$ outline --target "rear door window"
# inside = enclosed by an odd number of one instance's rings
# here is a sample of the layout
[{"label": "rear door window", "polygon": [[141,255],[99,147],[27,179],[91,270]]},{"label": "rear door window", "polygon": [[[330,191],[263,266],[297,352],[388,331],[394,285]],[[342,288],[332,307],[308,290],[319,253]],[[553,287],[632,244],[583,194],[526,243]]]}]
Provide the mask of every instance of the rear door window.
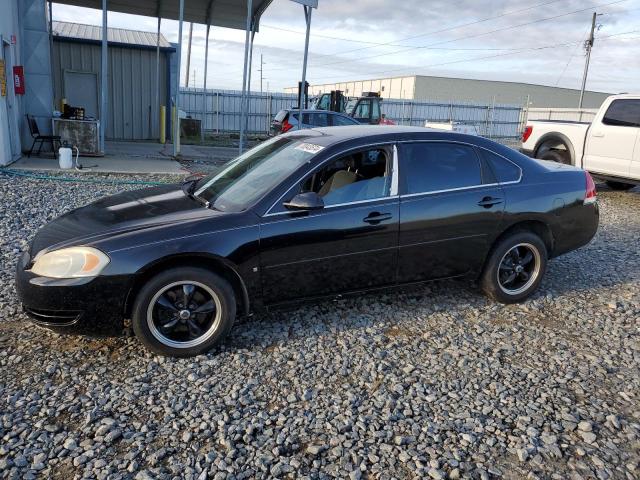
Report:
[{"label": "rear door window", "polygon": [[483,185],[480,161],[473,147],[461,144],[433,142],[425,142],[421,143],[404,143],[399,145],[399,156],[402,194],[415,194],[437,192]]},{"label": "rear door window", "polygon": [[331,119],[333,123],[334,126],[357,125],[359,123],[350,117],[349,117],[341,115],[331,115]]},{"label": "rear door window", "polygon": [[635,127],[640,127],[640,100],[624,99],[614,100],[606,111],[602,121],[604,125]]},{"label": "rear door window", "polygon": [[[329,124],[326,113],[314,113],[310,115],[309,124],[316,127],[324,127],[329,126]],[[306,120],[305,123],[307,123]]]},{"label": "rear door window", "polygon": [[[521,174],[521,170],[517,165],[501,156],[498,155],[488,150],[479,148],[478,151],[490,168],[497,182],[502,183],[516,182],[520,180]],[[486,181],[485,177],[485,183],[491,183]]]}]

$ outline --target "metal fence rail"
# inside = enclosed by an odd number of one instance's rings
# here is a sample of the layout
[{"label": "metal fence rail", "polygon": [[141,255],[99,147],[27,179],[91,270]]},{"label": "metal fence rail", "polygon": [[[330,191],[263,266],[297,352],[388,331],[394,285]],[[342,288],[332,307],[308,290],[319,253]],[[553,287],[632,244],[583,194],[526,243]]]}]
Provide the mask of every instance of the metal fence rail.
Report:
[{"label": "metal fence rail", "polygon": [[582,109],[560,108],[530,108],[528,112],[528,120],[550,120],[563,121],[592,122],[596,115],[599,109]]},{"label": "metal fence rail", "polygon": [[[508,144],[516,144],[519,140],[527,114],[521,105],[482,104],[455,102],[448,103],[411,100],[385,99],[382,104],[384,113],[388,118],[401,125],[424,126],[425,121],[438,122],[458,122],[475,126],[480,135]],[[225,133],[240,131],[241,111],[241,92],[226,90],[207,90],[192,88],[182,88],[181,93],[181,107],[189,116],[203,121],[203,127],[206,132]],[[276,93],[262,93],[252,92],[249,99],[249,123],[248,132],[256,134],[268,133],[271,120],[279,110],[295,106],[297,99],[296,94]],[[203,102],[206,102],[206,113],[203,118]]]}]

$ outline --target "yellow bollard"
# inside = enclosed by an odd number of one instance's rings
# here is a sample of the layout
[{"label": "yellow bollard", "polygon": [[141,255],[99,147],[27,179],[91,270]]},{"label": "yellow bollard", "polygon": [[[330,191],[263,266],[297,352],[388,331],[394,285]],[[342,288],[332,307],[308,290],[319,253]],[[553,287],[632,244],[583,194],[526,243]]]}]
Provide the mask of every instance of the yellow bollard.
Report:
[{"label": "yellow bollard", "polygon": [[163,104],[160,107],[160,132],[159,139],[161,144],[165,144],[166,142],[166,108]]},{"label": "yellow bollard", "polygon": [[171,123],[171,128],[172,142],[175,142],[174,136],[175,136],[176,113],[176,109],[175,106],[172,106]]}]

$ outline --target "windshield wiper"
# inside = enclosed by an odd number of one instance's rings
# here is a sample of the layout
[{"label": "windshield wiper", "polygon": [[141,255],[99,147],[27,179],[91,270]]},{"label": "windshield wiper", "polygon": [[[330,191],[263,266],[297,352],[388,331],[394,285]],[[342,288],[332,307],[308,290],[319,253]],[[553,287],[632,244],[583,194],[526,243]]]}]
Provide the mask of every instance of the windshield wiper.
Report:
[{"label": "windshield wiper", "polygon": [[192,199],[199,201],[206,204],[207,202],[199,196],[195,195],[195,191],[198,183],[203,177],[199,175],[191,175],[184,180],[182,184],[182,189],[185,195]]}]

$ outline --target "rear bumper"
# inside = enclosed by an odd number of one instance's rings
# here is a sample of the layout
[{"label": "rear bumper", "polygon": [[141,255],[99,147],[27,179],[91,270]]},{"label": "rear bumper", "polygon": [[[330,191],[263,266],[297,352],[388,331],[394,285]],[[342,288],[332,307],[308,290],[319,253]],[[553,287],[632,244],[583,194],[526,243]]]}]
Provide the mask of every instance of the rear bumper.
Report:
[{"label": "rear bumper", "polygon": [[60,333],[79,334],[93,336],[110,336],[122,334],[124,325],[123,316],[125,299],[130,288],[130,277],[122,276],[68,279],[56,279],[38,276],[24,269],[29,265],[29,255],[25,253],[18,263],[16,274],[16,289],[24,310],[34,323]]},{"label": "rear bumper", "polygon": [[588,244],[593,238],[597,232],[599,225],[599,204],[597,202],[587,205],[580,205],[573,208],[564,215],[556,228],[554,234],[556,241],[553,253],[554,257],[567,253]]}]

